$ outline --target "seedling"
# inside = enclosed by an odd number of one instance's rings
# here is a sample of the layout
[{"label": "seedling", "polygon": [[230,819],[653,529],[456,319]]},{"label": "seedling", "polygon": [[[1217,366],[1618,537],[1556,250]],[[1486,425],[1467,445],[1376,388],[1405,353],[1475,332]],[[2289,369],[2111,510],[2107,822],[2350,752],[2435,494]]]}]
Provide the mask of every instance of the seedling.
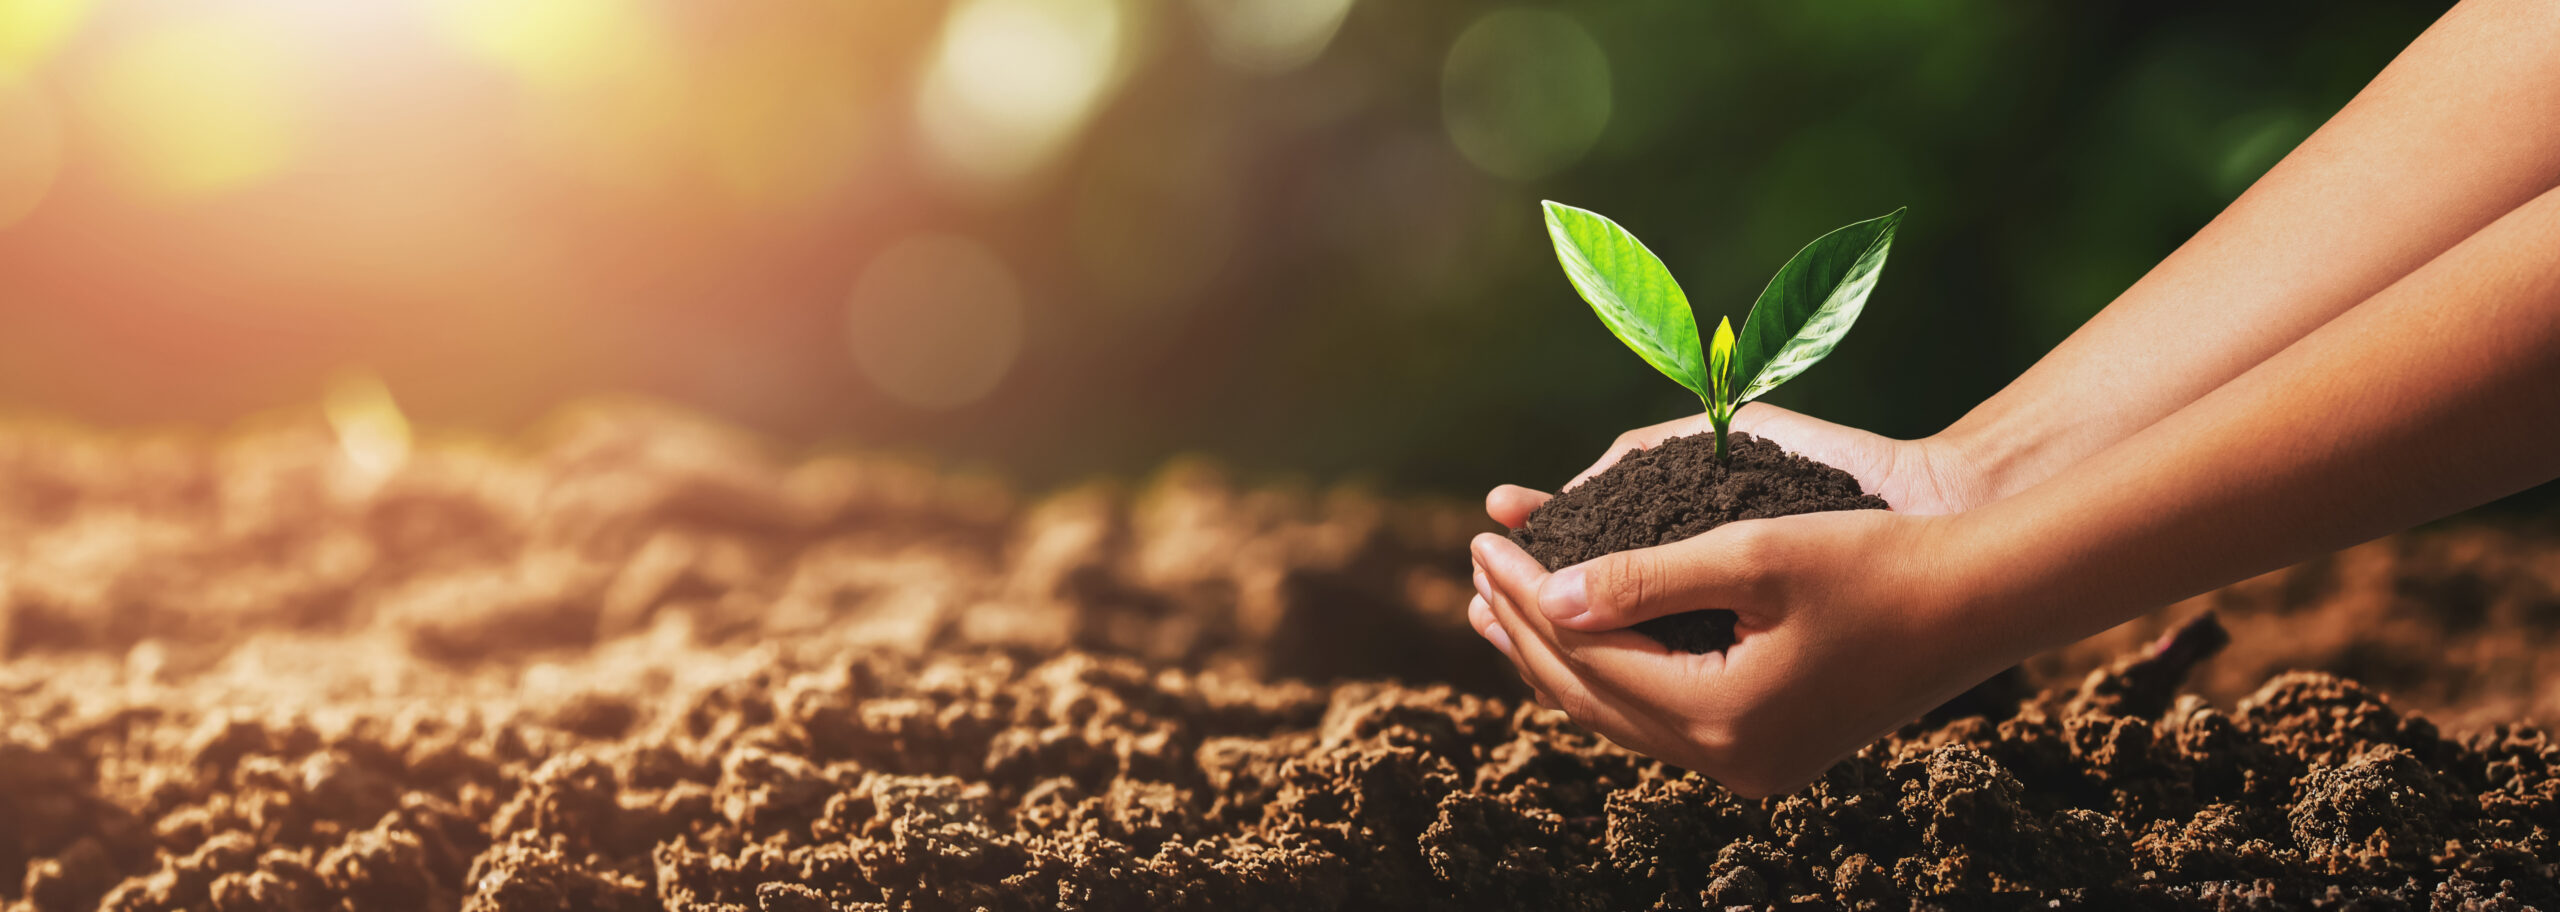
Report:
[{"label": "seedling", "polygon": [[1802,249],[1779,270],[1754,303],[1739,334],[1725,317],[1702,352],[1700,331],[1690,303],[1662,262],[1627,230],[1599,214],[1547,200],[1543,205],[1548,231],[1570,281],[1610,330],[1648,363],[1701,398],[1713,429],[1714,455],[1720,462],[1728,458],[1726,437],[1734,411],[1804,371],[1832,351],[1858,317],[1881,272],[1903,210],[1830,231]]}]

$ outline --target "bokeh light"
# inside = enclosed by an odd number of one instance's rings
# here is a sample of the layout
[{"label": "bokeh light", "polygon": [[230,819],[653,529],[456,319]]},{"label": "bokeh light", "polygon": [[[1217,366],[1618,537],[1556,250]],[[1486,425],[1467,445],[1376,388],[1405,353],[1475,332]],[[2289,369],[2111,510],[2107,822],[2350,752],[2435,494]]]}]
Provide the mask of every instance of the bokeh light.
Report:
[{"label": "bokeh light", "polygon": [[368,371],[348,371],[332,379],[323,391],[323,412],[336,437],[341,451],[356,480],[369,486],[391,476],[406,464],[412,445],[412,429],[385,381],[378,375]]},{"label": "bokeh light", "polygon": [[1193,0],[1204,22],[1211,52],[1222,63],[1248,73],[1275,74],[1297,69],[1318,57],[1337,34],[1352,4],[1352,0]]},{"label": "bokeh light", "polygon": [[30,215],[51,189],[59,173],[63,154],[61,128],[55,108],[36,86],[15,78],[0,74],[0,229],[5,229]]},{"label": "bokeh light", "polygon": [[101,137],[118,177],[135,192],[156,199],[185,199],[218,195],[250,186],[276,174],[294,156],[306,115],[305,75],[293,71],[294,50],[275,30],[208,10],[147,20],[116,39],[81,83],[80,98]]},{"label": "bokeh light", "polygon": [[1541,178],[1577,161],[1593,146],[1610,119],[1611,83],[1608,56],[1587,30],[1571,17],[1558,11],[1520,8],[1491,12],[1470,25],[1450,48],[1444,69],[1442,95],[1445,122],[1451,138],[1469,161],[1493,175],[1515,179]]},{"label": "bokeh light", "polygon": [[985,397],[1003,379],[1022,349],[1025,335],[1023,294],[1017,279],[1003,261],[978,242],[953,236],[925,235],[900,240],[871,261],[850,296],[846,326],[855,364],[878,389],[904,405],[925,409],[948,409]]},{"label": "bokeh light", "polygon": [[1044,162],[1075,134],[1109,90],[1124,43],[1124,9],[1113,0],[964,0],[953,10],[920,89],[917,115],[935,155],[969,177],[992,180],[1015,178]]}]

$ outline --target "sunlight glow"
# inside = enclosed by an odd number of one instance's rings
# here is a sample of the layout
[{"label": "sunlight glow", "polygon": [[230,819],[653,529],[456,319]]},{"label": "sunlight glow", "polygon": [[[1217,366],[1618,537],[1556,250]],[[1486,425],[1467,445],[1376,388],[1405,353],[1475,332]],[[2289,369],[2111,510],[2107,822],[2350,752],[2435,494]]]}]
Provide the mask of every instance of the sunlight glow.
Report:
[{"label": "sunlight glow", "polygon": [[324,390],[322,407],[347,462],[359,481],[372,485],[397,472],[409,459],[412,441],[410,424],[381,377],[368,372],[350,372],[334,378]]},{"label": "sunlight glow", "polygon": [[80,103],[95,121],[119,174],[131,189],[151,197],[176,200],[212,196],[250,186],[276,173],[296,152],[303,114],[300,78],[287,63],[294,56],[275,33],[230,18],[178,18],[153,21],[107,48],[80,92]]},{"label": "sunlight glow", "polygon": [[0,77],[24,74],[45,63],[61,45],[85,20],[95,0],[6,0],[0,3]]},{"label": "sunlight glow", "polygon": [[1069,139],[1106,96],[1125,40],[1123,12],[1113,0],[966,0],[952,13],[920,90],[919,113],[928,142],[941,159],[970,176],[998,180],[1018,176],[1043,163]]},{"label": "sunlight glow", "polygon": [[487,61],[503,67],[538,85],[554,89],[616,80],[665,62],[671,38],[632,0],[437,0],[436,19],[458,42]]},{"label": "sunlight glow", "polygon": [[606,186],[642,190],[664,189],[687,164],[688,126],[685,120],[693,89],[684,75],[675,35],[631,0],[435,0],[434,17],[447,34],[473,56],[516,77],[521,91],[516,110],[518,129],[532,156],[559,171]]}]

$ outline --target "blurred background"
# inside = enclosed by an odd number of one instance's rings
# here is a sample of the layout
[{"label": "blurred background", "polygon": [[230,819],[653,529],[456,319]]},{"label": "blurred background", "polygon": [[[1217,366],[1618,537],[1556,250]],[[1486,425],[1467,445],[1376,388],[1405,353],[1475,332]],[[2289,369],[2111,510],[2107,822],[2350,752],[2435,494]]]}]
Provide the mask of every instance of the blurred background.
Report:
[{"label": "blurred background", "polygon": [[1930,0],[1503,3],[1379,0],[0,0],[0,409],[112,426],[222,425],[358,378],[424,424],[508,430],[596,392],[637,393],[704,410],[799,445],[886,448],[999,470],[1035,486],[1149,470],[1178,453],[1204,453],[1244,471],[1469,494],[1495,481],[1553,482],[1577,470],[1619,430],[1688,413],[1697,404],[1613,341],[1561,278],[1536,217],[1542,197],[1607,212],[1660,251],[1703,311],[1738,316],[1783,259],[1825,229],[1908,205],[1912,214],[1861,331],[1773,401],[1900,436],[1932,432],[2002,385],[2190,234],[2343,103],[2446,6],[2442,3]]}]

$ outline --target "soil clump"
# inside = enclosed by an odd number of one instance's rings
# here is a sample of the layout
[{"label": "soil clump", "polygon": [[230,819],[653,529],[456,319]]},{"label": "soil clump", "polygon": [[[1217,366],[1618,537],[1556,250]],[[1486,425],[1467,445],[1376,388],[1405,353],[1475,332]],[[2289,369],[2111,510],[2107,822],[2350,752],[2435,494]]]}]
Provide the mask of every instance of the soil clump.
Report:
[{"label": "soil clump", "polygon": [[[1687,539],[1734,521],[1838,510],[1891,508],[1882,498],[1864,492],[1855,478],[1842,470],[1786,451],[1765,439],[1737,432],[1729,435],[1729,462],[1714,459],[1712,433],[1675,437],[1625,455],[1618,462],[1542,504],[1510,538],[1551,571],[1620,551],[1652,547]],[[1654,618],[1633,627],[1670,648],[1695,654],[1721,651],[1733,645],[1736,617],[1731,611],[1712,609]]]}]

